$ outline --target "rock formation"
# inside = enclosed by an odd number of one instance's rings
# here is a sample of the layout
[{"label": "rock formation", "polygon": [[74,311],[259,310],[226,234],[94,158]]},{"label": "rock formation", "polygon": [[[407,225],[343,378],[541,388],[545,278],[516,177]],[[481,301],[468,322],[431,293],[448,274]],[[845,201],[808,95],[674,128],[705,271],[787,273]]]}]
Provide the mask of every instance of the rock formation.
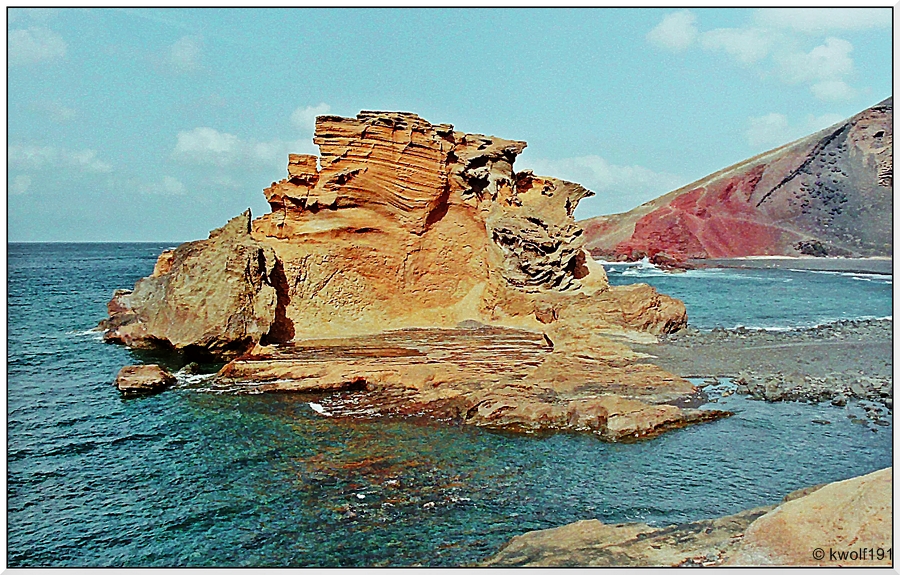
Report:
[{"label": "rock formation", "polygon": [[117,290],[108,306],[109,318],[100,323],[106,340],[135,347],[162,346],[203,355],[227,355],[253,345],[270,330],[276,315],[276,291],[272,284],[276,261],[273,249],[259,243],[250,236],[250,210],[229,221],[225,226],[210,233],[209,239],[185,243],[173,251],[165,251],[159,257],[152,275],[137,282],[133,291]]},{"label": "rock formation", "polygon": [[118,373],[115,382],[118,389],[125,395],[136,395],[149,394],[161,391],[167,387],[176,383],[176,378],[168,371],[156,364],[148,364],[146,365],[132,365],[123,367]]},{"label": "rock formation", "polygon": [[[317,117],[315,138],[322,155],[290,155],[287,177],[263,191],[273,211],[252,221],[248,211],[205,239],[162,254],[152,276],[139,281],[132,292],[118,291],[109,305],[110,318],[102,323],[108,340],[134,346],[161,345],[188,353],[236,359],[221,372],[222,385],[241,381],[257,390],[365,390],[379,409],[407,411],[415,404],[432,413],[448,413],[476,424],[533,429],[590,429],[609,439],[648,435],[689,422],[722,416],[722,412],[696,412],[670,405],[695,392],[688,382],[639,361],[639,355],[597,333],[633,339],[678,329],[687,323],[683,304],[644,285],[610,288],[604,270],[585,253],[583,232],[572,216],[578,201],[592,193],[577,184],[513,170],[513,162],[526,143],[454,131],[449,124],[434,125],[410,113],[361,112],[356,118]],[[450,340],[462,341],[454,357],[444,348]],[[533,360],[516,367],[517,353],[533,354]],[[485,332],[457,327],[473,323],[492,327]]]},{"label": "rock formation", "polygon": [[690,259],[739,257],[757,255],[869,256],[892,255],[892,97],[832,127],[727,168],[624,213],[583,220],[589,251],[596,256],[614,260],[649,258],[660,265],[679,265]]},{"label": "rock formation", "polygon": [[[892,540],[892,467],[870,474],[826,485],[803,489],[789,494],[780,505],[757,508],[726,517],[658,528],[642,524],[604,524],[596,520],[581,521],[556,528],[531,532],[514,538],[483,565],[489,566],[580,567],[637,566],[760,566],[764,565],[801,566],[892,566],[892,555],[888,555]],[[867,549],[863,558],[861,549]]]}]

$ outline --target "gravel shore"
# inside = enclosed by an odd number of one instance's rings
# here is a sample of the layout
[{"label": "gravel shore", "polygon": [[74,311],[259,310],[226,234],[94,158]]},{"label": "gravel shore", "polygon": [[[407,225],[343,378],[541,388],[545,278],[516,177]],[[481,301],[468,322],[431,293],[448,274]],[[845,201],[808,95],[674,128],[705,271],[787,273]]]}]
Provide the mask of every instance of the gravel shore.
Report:
[{"label": "gravel shore", "polygon": [[717,329],[706,332],[690,328],[660,338],[660,343],[632,346],[637,350],[654,356],[649,361],[683,377],[694,377],[711,379],[723,377],[732,378],[737,392],[768,401],[790,400],[819,402],[829,401],[836,405],[845,405],[849,398],[876,402],[892,410],[892,320],[857,320],[838,322],[819,327],[779,332],[739,328],[731,330]]},{"label": "gravel shore", "polygon": [[763,269],[793,269],[855,273],[893,274],[892,258],[887,257],[869,258],[794,257],[751,257],[749,258],[730,258],[695,260],[688,260],[690,264],[699,267],[713,267]]}]

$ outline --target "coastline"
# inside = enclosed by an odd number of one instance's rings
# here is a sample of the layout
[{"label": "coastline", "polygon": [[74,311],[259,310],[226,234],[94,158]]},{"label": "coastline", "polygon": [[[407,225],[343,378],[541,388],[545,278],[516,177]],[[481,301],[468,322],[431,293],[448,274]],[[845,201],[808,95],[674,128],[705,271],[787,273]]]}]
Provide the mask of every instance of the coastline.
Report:
[{"label": "coastline", "polygon": [[850,398],[872,400],[892,410],[893,322],[887,318],[866,320],[844,320],[815,327],[781,331],[745,329],[717,329],[707,332],[689,328],[660,338],[659,343],[634,345],[635,350],[649,355],[648,361],[682,377],[703,378],[731,377],[738,385],[736,392],[771,401],[785,400],[830,401],[840,405]]},{"label": "coastline", "polygon": [[686,262],[695,267],[711,267],[757,269],[795,269],[807,271],[821,271],[855,273],[869,273],[891,275],[893,270],[892,257],[843,258],[798,257],[776,256],[749,256],[751,257],[695,259]]}]

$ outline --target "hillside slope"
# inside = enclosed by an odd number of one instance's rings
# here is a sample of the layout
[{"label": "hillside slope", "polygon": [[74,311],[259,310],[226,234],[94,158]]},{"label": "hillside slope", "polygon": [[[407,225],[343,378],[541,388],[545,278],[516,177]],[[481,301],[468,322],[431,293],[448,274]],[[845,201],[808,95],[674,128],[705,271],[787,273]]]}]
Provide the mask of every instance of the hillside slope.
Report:
[{"label": "hillside slope", "polygon": [[892,97],[842,122],[809,136],[744,161],[646,203],[626,213],[591,218],[580,222],[586,231],[587,247],[595,257],[618,260],[633,260],[648,256],[659,263],[673,263],[696,259],[760,255],[883,256],[892,255]]}]

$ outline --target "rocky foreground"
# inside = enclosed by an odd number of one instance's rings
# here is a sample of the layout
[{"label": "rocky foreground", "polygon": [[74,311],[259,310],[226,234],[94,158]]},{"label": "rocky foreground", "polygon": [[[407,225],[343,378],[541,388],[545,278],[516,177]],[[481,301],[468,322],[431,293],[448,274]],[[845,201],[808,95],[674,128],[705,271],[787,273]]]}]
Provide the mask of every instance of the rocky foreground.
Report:
[{"label": "rocky foreground", "polygon": [[608,260],[636,260],[646,257],[660,266],[681,267],[689,260],[769,255],[800,256],[889,256],[892,252],[893,177],[892,148],[892,97],[854,116],[819,132],[724,169],[642,205],[626,213],[593,218],[583,221],[590,253]]},{"label": "rocky foreground", "polygon": [[152,275],[137,282],[133,290],[118,290],[108,305],[109,318],[101,322],[106,341],[135,347],[174,350],[190,358],[232,360],[218,375],[218,384],[252,392],[299,391],[322,393],[349,393],[371,413],[426,414],[476,425],[523,431],[558,430],[590,431],[609,441],[647,437],[668,429],[728,415],[722,411],[689,409],[698,392],[689,382],[642,360],[624,341],[647,341],[687,325],[684,304],[645,285],[611,287],[604,271],[584,250],[584,232],[572,216],[579,201],[592,193],[575,183],[512,170],[525,142],[458,132],[449,124],[434,125],[411,113],[362,112],[355,118],[317,117],[315,136],[321,155],[290,155],[286,177],[263,191],[272,211],[254,220],[249,210],[202,239],[161,254]]},{"label": "rocky foreground", "polygon": [[642,524],[605,524],[596,520],[581,521],[553,529],[530,532],[514,538],[494,556],[484,562],[484,566],[531,567],[690,566],[892,566],[892,467],[866,475],[791,493],[777,506],[761,507],[725,517],[657,528]]},{"label": "rocky foreground", "polygon": [[893,393],[892,376],[893,322],[889,320],[846,320],[812,328],[783,331],[754,330],[741,328],[729,330],[717,329],[707,332],[689,328],[659,337],[659,344],[635,345],[636,349],[652,356],[653,363],[684,377],[733,378],[738,393],[769,401],[829,402],[841,406],[851,399],[865,400],[878,403],[891,410]]}]

